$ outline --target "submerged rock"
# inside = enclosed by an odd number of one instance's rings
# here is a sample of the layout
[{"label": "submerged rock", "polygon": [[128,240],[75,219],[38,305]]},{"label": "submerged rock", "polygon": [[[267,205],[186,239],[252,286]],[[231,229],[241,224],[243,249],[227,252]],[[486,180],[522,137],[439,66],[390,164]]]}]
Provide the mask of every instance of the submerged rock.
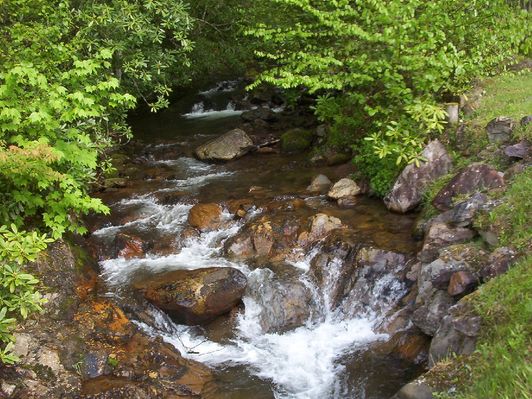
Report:
[{"label": "submerged rock", "polygon": [[448,173],[452,165],[452,161],[444,147],[437,139],[428,144],[422,152],[422,157],[427,161],[421,162],[419,167],[413,164],[407,165],[398,178],[389,194],[385,197],[384,201],[388,209],[397,212],[404,213],[417,207],[422,200],[422,196],[429,184],[438,178]]},{"label": "submerged rock", "polygon": [[302,152],[306,150],[311,147],[313,138],[313,132],[306,130],[297,128],[288,131],[281,135],[281,148],[283,152],[288,153],[293,153]]},{"label": "submerged rock", "polygon": [[173,317],[180,322],[193,325],[207,322],[223,314],[227,313],[239,303],[246,287],[247,280],[243,273],[236,269],[223,267],[225,268],[210,268],[191,270],[178,270],[159,274],[146,281],[136,283],[135,288],[140,289],[145,298],[159,308],[167,312]]},{"label": "submerged rock", "polygon": [[355,196],[361,193],[361,189],[356,183],[356,182],[351,179],[347,178],[343,178],[334,184],[328,193],[329,198],[337,200]]},{"label": "submerged rock", "polygon": [[332,231],[336,229],[345,228],[341,220],[335,217],[321,213],[317,214],[310,218],[310,227],[309,231],[305,231],[299,235],[298,240],[299,245],[304,246],[314,243],[320,240],[328,235]]},{"label": "submerged rock", "polygon": [[196,148],[195,153],[196,157],[201,160],[214,161],[229,161],[241,157],[250,151],[253,147],[253,142],[249,136],[242,129],[234,129]]},{"label": "submerged rock", "polygon": [[474,163],[464,168],[444,187],[440,190],[432,202],[435,207],[441,211],[445,211],[451,208],[453,204],[453,200],[458,196],[471,194],[477,191],[502,187],[505,185],[504,174],[485,164],[479,163]]},{"label": "submerged rock", "polygon": [[220,205],[213,203],[201,203],[193,206],[190,210],[188,216],[188,221],[189,225],[201,231],[205,231],[214,230],[221,226],[222,218],[222,209]]},{"label": "submerged rock", "polygon": [[416,380],[402,387],[391,399],[433,399],[432,391],[431,387],[424,382],[420,380]]},{"label": "submerged rock", "polygon": [[332,183],[326,175],[320,174],[313,179],[311,183],[307,188],[306,190],[309,192],[314,193],[322,193],[327,191],[330,187]]}]

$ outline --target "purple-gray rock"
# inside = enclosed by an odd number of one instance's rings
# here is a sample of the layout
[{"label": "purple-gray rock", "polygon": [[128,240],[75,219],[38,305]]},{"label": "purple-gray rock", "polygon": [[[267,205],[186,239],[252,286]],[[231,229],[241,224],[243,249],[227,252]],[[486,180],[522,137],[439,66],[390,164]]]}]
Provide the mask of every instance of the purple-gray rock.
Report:
[{"label": "purple-gray rock", "polygon": [[474,163],[462,169],[452,178],[450,182],[441,189],[435,197],[432,203],[438,210],[445,211],[452,208],[454,198],[458,196],[471,194],[479,190],[503,187],[505,184],[504,174],[485,164],[481,163]]},{"label": "purple-gray rock", "polygon": [[384,201],[388,209],[397,212],[404,213],[415,208],[420,204],[423,195],[429,184],[438,178],[448,173],[452,165],[452,161],[445,148],[437,139],[429,143],[422,152],[422,156],[426,161],[422,162],[419,167],[413,164],[407,165],[398,178],[389,194],[385,197]]},{"label": "purple-gray rock", "polygon": [[524,140],[510,146],[507,146],[504,150],[505,155],[512,158],[517,158],[522,159],[531,157],[530,156],[530,147],[528,142]]}]

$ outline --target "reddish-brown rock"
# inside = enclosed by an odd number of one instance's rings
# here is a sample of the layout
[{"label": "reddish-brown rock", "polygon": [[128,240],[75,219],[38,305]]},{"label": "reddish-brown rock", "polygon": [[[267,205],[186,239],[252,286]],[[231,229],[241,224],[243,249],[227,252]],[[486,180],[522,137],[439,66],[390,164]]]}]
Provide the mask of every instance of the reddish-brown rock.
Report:
[{"label": "reddish-brown rock", "polygon": [[204,204],[200,203],[192,207],[189,213],[188,218],[188,222],[191,226],[200,230],[201,231],[205,231],[214,230],[220,227],[222,220],[222,209],[220,205],[213,203],[208,203]]},{"label": "reddish-brown rock", "polygon": [[145,282],[136,283],[134,287],[141,290],[145,298],[159,308],[167,312],[180,322],[193,325],[206,322],[228,312],[239,303],[244,292],[247,281],[242,272],[232,268],[206,268],[193,270],[178,270],[160,274]]},{"label": "reddish-brown rock", "polygon": [[478,284],[478,278],[468,271],[464,270],[453,273],[450,279],[448,287],[448,291],[449,295],[454,296],[459,296],[467,294],[471,292],[475,289]]}]

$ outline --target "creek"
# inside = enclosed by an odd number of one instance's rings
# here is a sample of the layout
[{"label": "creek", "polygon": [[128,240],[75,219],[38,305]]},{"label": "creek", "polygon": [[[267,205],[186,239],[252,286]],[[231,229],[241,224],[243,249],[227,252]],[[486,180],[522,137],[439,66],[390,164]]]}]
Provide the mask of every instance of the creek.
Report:
[{"label": "creek", "polygon": [[[345,176],[351,166],[315,166],[308,162],[308,155],[263,154],[255,153],[225,164],[206,164],[193,157],[193,148],[241,124],[239,105],[231,99],[238,85],[228,82],[204,91],[185,105],[178,104],[159,114],[131,118],[136,141],[131,147],[127,186],[105,191],[99,195],[112,210],[111,216],[94,217],[92,239],[102,251],[101,275],[107,285],[108,294],[127,307],[133,295],[129,285],[150,275],[170,270],[215,267],[233,267],[244,273],[248,280],[248,290],[243,298],[243,307],[204,326],[179,325],[160,310],[145,303],[134,320],[139,327],[151,336],[159,336],[176,347],[183,356],[206,364],[214,370],[216,380],[203,395],[207,398],[278,398],[288,399],[345,398],[376,399],[389,398],[399,387],[419,374],[419,367],[375,350],[376,346],[390,337],[379,328],[409,289],[392,271],[385,271],[374,279],[362,296],[348,296],[335,306],[332,295],[336,281],[342,277],[332,261],[324,274],[324,283],[318,286],[309,275],[313,258],[321,252],[321,242],[304,252],[296,250],[281,266],[267,263],[255,264],[232,260],[225,255],[224,243],[239,232],[244,225],[268,214],[273,206],[301,218],[324,213],[338,218],[356,234],[361,243],[368,243],[380,249],[413,255],[417,244],[410,238],[414,220],[412,216],[390,214],[376,198],[360,197],[351,208],[342,208],[322,195],[310,195],[304,191],[314,176],[321,173],[334,180]],[[273,295],[268,289],[274,280],[282,284],[285,279],[298,280],[311,294],[309,315],[301,326],[283,331],[265,332],[261,321],[269,305],[268,299],[259,297],[261,293]],[[253,205],[244,218],[237,220],[225,209],[222,228],[197,235],[186,235],[188,211],[197,202],[222,203],[237,199],[248,199]],[[143,256],[127,258],[112,256],[112,242],[119,233],[132,235],[151,244]],[[291,206],[297,200],[302,206]]]}]

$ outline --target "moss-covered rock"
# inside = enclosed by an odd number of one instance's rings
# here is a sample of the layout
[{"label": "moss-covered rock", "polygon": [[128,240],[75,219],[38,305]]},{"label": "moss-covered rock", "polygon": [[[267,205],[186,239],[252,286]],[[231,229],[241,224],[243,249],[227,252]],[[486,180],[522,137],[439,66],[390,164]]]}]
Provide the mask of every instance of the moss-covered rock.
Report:
[{"label": "moss-covered rock", "polygon": [[281,137],[281,148],[283,152],[289,153],[293,153],[302,152],[310,148],[312,144],[313,137],[313,133],[310,131],[302,129],[291,129],[283,134]]}]

